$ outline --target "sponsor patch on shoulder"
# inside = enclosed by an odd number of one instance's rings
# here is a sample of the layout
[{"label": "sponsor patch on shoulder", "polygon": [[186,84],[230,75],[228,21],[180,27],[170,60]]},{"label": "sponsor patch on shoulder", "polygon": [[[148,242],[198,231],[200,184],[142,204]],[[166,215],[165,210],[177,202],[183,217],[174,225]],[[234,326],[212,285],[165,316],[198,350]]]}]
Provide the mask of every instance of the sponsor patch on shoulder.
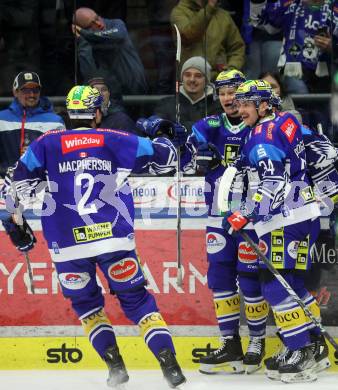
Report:
[{"label": "sponsor patch on shoulder", "polygon": [[288,118],[280,127],[283,132],[286,136],[290,144],[293,140],[298,126],[291,118]]},{"label": "sponsor patch on shoulder", "polygon": [[207,124],[211,127],[219,127],[221,124],[220,120],[215,118],[210,118],[207,120]]}]

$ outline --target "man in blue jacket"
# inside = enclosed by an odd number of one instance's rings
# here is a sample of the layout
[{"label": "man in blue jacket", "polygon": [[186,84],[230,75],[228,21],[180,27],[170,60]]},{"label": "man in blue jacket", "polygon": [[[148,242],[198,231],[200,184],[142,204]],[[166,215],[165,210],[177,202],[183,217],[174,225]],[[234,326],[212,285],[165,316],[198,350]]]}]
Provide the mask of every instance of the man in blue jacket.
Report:
[{"label": "man in blue jacket", "polygon": [[8,168],[15,164],[31,142],[47,131],[53,129],[61,129],[65,128],[62,118],[54,112],[51,102],[45,97],[41,97],[41,83],[38,74],[33,72],[25,71],[19,73],[16,77],[13,84],[13,90],[14,100],[7,109],[0,111],[0,176],[4,176]]}]

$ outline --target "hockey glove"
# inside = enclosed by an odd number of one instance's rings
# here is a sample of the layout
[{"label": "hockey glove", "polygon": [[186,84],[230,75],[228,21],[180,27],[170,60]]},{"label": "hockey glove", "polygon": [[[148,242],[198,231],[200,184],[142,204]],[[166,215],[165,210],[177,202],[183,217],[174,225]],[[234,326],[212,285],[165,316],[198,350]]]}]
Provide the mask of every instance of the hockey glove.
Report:
[{"label": "hockey glove", "polygon": [[173,122],[161,118],[156,115],[154,115],[147,118],[139,118],[136,123],[136,127],[152,139],[161,136],[166,135],[170,137],[172,133],[171,127],[173,126]]},{"label": "hockey glove", "polygon": [[10,216],[7,220],[1,220],[6,232],[14,245],[19,251],[25,252],[31,250],[36,242],[36,239],[32,230],[28,224],[25,218],[23,216],[23,226],[16,224]]},{"label": "hockey glove", "polygon": [[222,222],[222,226],[226,232],[231,235],[235,234],[245,227],[250,221],[249,217],[244,217],[239,211],[235,211],[234,213],[231,211],[227,211],[224,215]]},{"label": "hockey glove", "polygon": [[174,146],[178,148],[178,147],[183,146],[186,142],[188,136],[188,132],[187,130],[182,124],[178,123],[172,123],[172,133],[169,137],[172,142],[174,145]]},{"label": "hockey glove", "polygon": [[209,170],[215,169],[216,168],[221,164],[222,164],[223,159],[221,153],[220,153],[215,145],[211,143],[205,143],[198,146],[196,157],[196,162],[198,170],[205,173]]}]

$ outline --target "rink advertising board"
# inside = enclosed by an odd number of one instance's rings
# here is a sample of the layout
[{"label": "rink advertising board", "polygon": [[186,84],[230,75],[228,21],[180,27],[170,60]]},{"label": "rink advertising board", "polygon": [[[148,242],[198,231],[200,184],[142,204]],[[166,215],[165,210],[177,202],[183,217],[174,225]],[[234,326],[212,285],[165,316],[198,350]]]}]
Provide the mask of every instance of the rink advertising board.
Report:
[{"label": "rink advertising board", "polygon": [[[204,203],[202,178],[183,178],[181,188],[182,214],[182,261],[184,270],[183,287],[178,287],[176,281],[177,270],[176,259],[176,218],[177,186],[174,178],[131,178],[136,210],[136,240],[138,251],[148,283],[147,287],[155,296],[162,313],[168,324],[177,330],[181,327],[184,331],[174,332],[179,353],[185,367],[192,369],[195,365],[194,361],[204,351],[217,345],[217,338],[213,337],[205,338],[197,336],[193,329],[206,329],[200,334],[207,335],[210,327],[216,328],[213,336],[217,333],[217,329],[211,294],[207,287],[207,267],[204,229],[206,221],[206,208]],[[26,214],[38,239],[36,247],[29,253],[33,272],[36,295],[30,293],[25,260],[21,253],[15,250],[4,232],[0,230],[0,288],[1,306],[0,321],[1,350],[7,352],[0,359],[0,369],[11,369],[15,361],[26,358],[22,364],[22,368],[100,368],[101,364],[98,360],[84,337],[73,337],[72,327],[78,327],[79,323],[71,308],[69,301],[63,298],[56,275],[48,253],[47,247],[42,235],[40,221],[31,210]],[[312,286],[320,301],[325,325],[337,326],[338,312],[338,289],[336,281],[337,263],[335,250],[331,252],[332,244],[324,240],[317,248],[319,263],[326,263],[327,267],[316,267],[315,276],[321,275],[319,280]],[[135,337],[128,337],[131,323],[127,320],[118,305],[116,298],[109,294],[105,280],[99,272],[98,281],[102,286],[106,302],[106,311],[113,324],[123,329],[120,339],[130,368],[155,368],[156,362],[145,348],[142,339]],[[128,351],[133,345],[139,353],[135,358],[130,357]],[[19,352],[21,345],[29,351],[30,358]],[[62,336],[53,334],[55,328],[62,331]],[[37,356],[31,359],[33,348]],[[13,338],[18,334],[25,337]],[[145,362],[142,356],[148,356]],[[41,337],[47,334],[52,337]]]},{"label": "rink advertising board", "polygon": [[[1,339],[1,348],[3,352],[0,355],[0,370],[45,369],[49,370],[60,369],[64,370],[68,369],[72,370],[77,369],[106,369],[105,365],[95,352],[86,337],[51,337],[45,338],[35,337],[33,338],[5,338]],[[198,369],[199,365],[199,358],[218,348],[219,342],[218,337],[174,337],[174,342],[178,360],[184,369]],[[119,348],[128,369],[159,369],[157,361],[148,349],[141,337],[117,337]],[[276,351],[279,346],[279,342],[277,338],[268,338],[266,349],[266,357],[270,356]],[[332,365],[329,371],[338,371],[338,358],[334,356],[332,347],[330,345],[330,360]],[[243,337],[242,340],[244,351],[247,347],[248,341],[248,337]]]}]

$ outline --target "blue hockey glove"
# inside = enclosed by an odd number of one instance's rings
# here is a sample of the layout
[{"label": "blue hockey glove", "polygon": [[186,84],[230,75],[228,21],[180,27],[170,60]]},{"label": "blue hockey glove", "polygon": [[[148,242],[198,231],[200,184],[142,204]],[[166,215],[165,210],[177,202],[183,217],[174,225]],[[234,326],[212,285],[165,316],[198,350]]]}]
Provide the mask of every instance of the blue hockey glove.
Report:
[{"label": "blue hockey glove", "polygon": [[235,234],[245,227],[250,221],[251,220],[247,217],[243,216],[239,211],[231,212],[233,211],[227,211],[224,215],[222,222],[222,226],[226,232],[227,232],[231,235]]},{"label": "blue hockey glove", "polygon": [[210,143],[205,143],[198,146],[196,157],[196,162],[198,170],[199,170],[205,173],[209,170],[215,169],[216,168],[222,163],[223,159],[221,153],[220,153],[215,145],[209,142]]},{"label": "blue hockey glove", "polygon": [[182,124],[178,123],[172,123],[172,132],[169,136],[170,140],[171,140],[175,147],[179,147],[184,145],[186,142],[188,136],[188,132],[187,130]]},{"label": "blue hockey glove", "polygon": [[25,252],[31,250],[36,242],[36,239],[32,230],[28,224],[25,218],[23,216],[23,225],[21,226],[17,224],[13,221],[12,216],[7,219],[2,221],[3,227],[4,225],[5,230],[13,244],[19,251]]},{"label": "blue hockey glove", "polygon": [[152,139],[161,136],[166,135],[170,137],[172,130],[173,122],[161,118],[156,115],[154,115],[147,118],[139,118],[136,123],[136,127]]},{"label": "blue hockey glove", "polygon": [[155,115],[148,118],[139,118],[136,123],[137,128],[139,129],[147,135],[152,139],[161,136],[168,137],[176,147],[182,146],[186,141],[188,135],[187,130],[184,126],[178,123],[175,123],[169,120],[163,119]]}]

